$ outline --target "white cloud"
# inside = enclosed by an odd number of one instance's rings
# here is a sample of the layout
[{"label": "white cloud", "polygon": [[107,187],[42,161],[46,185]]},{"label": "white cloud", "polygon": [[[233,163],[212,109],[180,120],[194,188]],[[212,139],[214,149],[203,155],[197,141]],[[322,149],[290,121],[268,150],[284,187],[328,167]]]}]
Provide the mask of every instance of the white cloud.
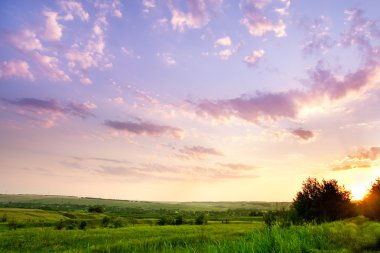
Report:
[{"label": "white cloud", "polygon": [[244,58],[244,62],[249,66],[251,67],[256,65],[258,61],[262,58],[264,54],[264,50],[262,49],[254,51],[252,53]]},{"label": "white cloud", "polygon": [[220,51],[216,54],[218,55],[220,59],[224,60],[228,60],[229,58],[233,53],[231,49],[225,49]]},{"label": "white cloud", "polygon": [[215,43],[216,46],[231,46],[232,44],[231,38],[228,36],[224,36],[226,37],[222,37],[218,39]]},{"label": "white cloud", "polygon": [[170,55],[172,54],[166,53],[157,53],[156,55],[161,58],[164,63],[168,66],[175,65],[176,63],[175,59]]}]

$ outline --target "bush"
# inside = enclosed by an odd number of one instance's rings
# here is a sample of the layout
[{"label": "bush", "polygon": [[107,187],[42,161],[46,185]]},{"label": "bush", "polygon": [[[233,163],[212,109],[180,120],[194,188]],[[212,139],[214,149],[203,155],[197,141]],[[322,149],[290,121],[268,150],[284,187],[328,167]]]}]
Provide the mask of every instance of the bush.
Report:
[{"label": "bush", "polygon": [[85,221],[81,221],[79,225],[79,229],[84,230],[86,228],[87,224],[87,222]]},{"label": "bush", "polygon": [[113,225],[115,229],[116,228],[124,227],[124,222],[123,218],[119,217],[117,218],[113,221]]},{"label": "bush", "polygon": [[315,220],[316,222],[331,221],[337,220],[353,216],[355,216],[354,207],[350,200],[350,192],[346,191],[344,187],[338,185],[337,180],[330,180],[328,181],[324,180],[320,183],[316,178],[308,178],[303,184],[302,191],[298,192],[292,206],[297,213],[298,217],[306,221],[311,221]]},{"label": "bush", "polygon": [[94,213],[104,213],[105,209],[103,206],[92,206],[88,208],[88,211]]},{"label": "bush", "polygon": [[64,224],[63,220],[61,220],[57,222],[55,226],[56,229],[59,230],[63,229],[64,228]]},{"label": "bush", "polygon": [[263,219],[265,224],[269,227],[273,226],[276,222],[276,218],[273,212],[272,211],[268,211],[268,212],[263,214]]},{"label": "bush", "polygon": [[364,215],[369,218],[371,219],[380,220],[380,177],[378,178],[377,178],[375,183],[373,183],[371,189],[370,189],[360,205]]},{"label": "bush", "polygon": [[207,215],[205,214],[200,214],[197,218],[196,216],[195,223],[197,225],[206,225],[208,221]]},{"label": "bush", "polygon": [[6,213],[5,213],[2,215],[1,222],[6,222],[8,218]]},{"label": "bush", "polygon": [[16,220],[15,219],[11,219],[8,223],[8,228],[11,230],[16,230],[18,226],[18,224]]},{"label": "bush", "polygon": [[111,220],[110,217],[106,216],[104,216],[102,220],[102,224],[101,222],[102,227],[108,227],[109,224]]},{"label": "bush", "polygon": [[175,225],[182,225],[184,223],[183,216],[182,215],[178,215],[175,220]]}]

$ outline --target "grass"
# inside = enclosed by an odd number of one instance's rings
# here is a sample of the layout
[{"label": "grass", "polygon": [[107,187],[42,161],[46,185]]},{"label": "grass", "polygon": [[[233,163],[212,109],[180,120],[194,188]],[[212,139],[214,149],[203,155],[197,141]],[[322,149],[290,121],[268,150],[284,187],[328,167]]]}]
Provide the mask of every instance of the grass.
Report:
[{"label": "grass", "polygon": [[0,252],[227,252],[341,252],[380,252],[380,223],[370,221],[362,217],[319,225],[292,226],[288,228],[281,228],[277,226],[270,228],[265,227],[261,221],[250,224],[215,224],[199,226],[193,225],[171,226],[150,226],[142,225],[134,227],[130,226],[119,229],[112,229],[108,228],[102,229],[74,230],[55,230],[51,228],[29,228],[0,232]]}]

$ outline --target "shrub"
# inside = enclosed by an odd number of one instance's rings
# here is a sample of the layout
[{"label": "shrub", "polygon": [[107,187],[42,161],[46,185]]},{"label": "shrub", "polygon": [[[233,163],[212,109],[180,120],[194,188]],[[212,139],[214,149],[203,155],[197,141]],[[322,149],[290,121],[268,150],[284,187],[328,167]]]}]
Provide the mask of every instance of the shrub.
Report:
[{"label": "shrub", "polygon": [[364,198],[361,204],[361,208],[363,209],[363,214],[367,217],[371,219],[380,220],[380,177],[378,178],[377,178],[375,183],[373,183],[371,188],[368,192],[366,196]]},{"label": "shrub", "polygon": [[108,227],[109,224],[111,219],[109,218],[111,217],[105,216],[104,216],[102,220],[102,224],[101,222],[102,227]]},{"label": "shrub", "polygon": [[175,220],[175,225],[182,225],[184,223],[183,216],[182,215],[178,215]]},{"label": "shrub", "polygon": [[103,206],[92,206],[88,208],[88,211],[94,213],[104,213],[105,209]]},{"label": "shrub", "polygon": [[123,218],[119,217],[117,218],[113,221],[113,225],[115,229],[116,228],[124,227],[124,222]]},{"label": "shrub", "polygon": [[8,218],[6,213],[5,213],[2,215],[1,222],[6,222]]},{"label": "shrub", "polygon": [[208,221],[207,215],[202,213],[203,214],[200,214],[197,218],[196,216],[195,223],[197,225],[206,225]]},{"label": "shrub", "polygon": [[328,221],[332,221],[349,217],[354,215],[354,207],[350,200],[350,192],[346,191],[344,187],[338,185],[337,180],[330,180],[328,181],[324,180],[320,183],[316,178],[308,178],[303,184],[302,190],[298,192],[292,206],[297,213],[298,217],[307,221],[312,221],[314,220],[318,222]]},{"label": "shrub", "polygon": [[87,222],[85,221],[81,221],[79,225],[79,229],[83,230],[84,229],[86,228],[87,224]]}]

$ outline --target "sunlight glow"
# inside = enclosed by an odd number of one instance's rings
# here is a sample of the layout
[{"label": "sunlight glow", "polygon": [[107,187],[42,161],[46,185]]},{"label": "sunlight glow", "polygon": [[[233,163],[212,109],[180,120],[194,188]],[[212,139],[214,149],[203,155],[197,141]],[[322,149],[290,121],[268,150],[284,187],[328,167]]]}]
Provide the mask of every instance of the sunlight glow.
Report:
[{"label": "sunlight glow", "polygon": [[363,199],[366,194],[368,190],[368,184],[362,183],[355,183],[357,184],[353,184],[351,188],[352,198],[352,200],[359,200]]}]

